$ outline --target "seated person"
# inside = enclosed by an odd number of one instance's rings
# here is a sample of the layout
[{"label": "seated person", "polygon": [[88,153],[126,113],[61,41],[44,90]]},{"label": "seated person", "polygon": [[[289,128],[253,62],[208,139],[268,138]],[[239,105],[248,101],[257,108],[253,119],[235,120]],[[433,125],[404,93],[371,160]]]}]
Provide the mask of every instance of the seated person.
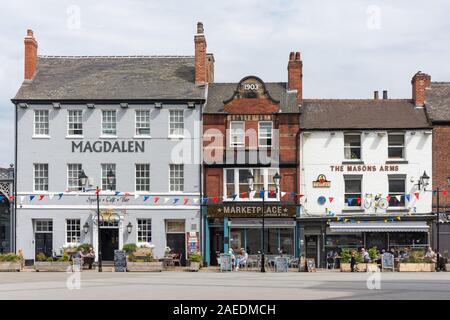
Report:
[{"label": "seated person", "polygon": [[427,251],[425,255],[425,257],[429,259],[434,263],[436,263],[437,259],[437,255],[436,254],[432,249],[431,247],[428,247]]},{"label": "seated person", "polygon": [[241,265],[245,266],[248,258],[248,254],[247,253],[244,249],[245,248],[241,248],[240,254],[237,259],[236,267],[236,271],[238,271]]},{"label": "seated person", "polygon": [[92,247],[90,247],[87,253],[82,255],[82,263],[83,267],[86,263],[87,264],[89,269],[92,269],[92,266],[95,259],[95,253]]},{"label": "seated person", "polygon": [[365,248],[362,248],[361,251],[363,257],[364,263],[370,263],[371,261],[370,256],[368,252]]}]

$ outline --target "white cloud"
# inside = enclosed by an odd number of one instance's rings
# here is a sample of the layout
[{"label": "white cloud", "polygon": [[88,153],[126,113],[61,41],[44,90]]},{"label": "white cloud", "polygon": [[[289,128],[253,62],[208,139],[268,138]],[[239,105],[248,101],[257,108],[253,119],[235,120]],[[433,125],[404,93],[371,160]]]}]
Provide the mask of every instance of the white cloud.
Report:
[{"label": "white cloud", "polygon": [[[40,54],[83,55],[168,54],[193,54],[193,38],[198,20],[204,22],[209,51],[216,55],[216,81],[236,81],[249,74],[254,74],[266,81],[285,81],[288,55],[290,51],[301,51],[304,64],[304,95],[313,98],[352,98],[371,97],[373,90],[387,89],[392,97],[411,97],[410,78],[418,69],[431,74],[434,80],[450,80],[450,67],[448,63],[450,21],[447,14],[450,10],[450,2],[443,0],[371,0],[322,0],[280,0],[174,1],[127,0],[67,1],[42,0],[38,1],[17,0],[2,3],[0,22],[2,33],[0,41],[0,132],[2,139],[0,146],[0,165],[7,166],[13,159],[13,142],[14,111],[10,101],[19,87],[23,76],[23,38],[27,28],[32,28],[38,40]],[[368,7],[379,7],[379,28],[368,28]],[[74,10],[69,10],[74,5],[79,7],[80,28],[74,27]]]}]

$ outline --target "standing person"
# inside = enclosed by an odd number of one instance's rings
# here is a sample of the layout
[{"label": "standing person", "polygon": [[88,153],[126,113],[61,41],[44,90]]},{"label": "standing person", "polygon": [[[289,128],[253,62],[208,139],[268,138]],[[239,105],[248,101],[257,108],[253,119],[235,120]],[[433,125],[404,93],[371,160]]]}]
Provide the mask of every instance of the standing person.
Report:
[{"label": "standing person", "polygon": [[356,251],[354,250],[352,250],[351,255],[350,265],[351,267],[351,272],[355,272],[356,260]]},{"label": "standing person", "polygon": [[365,248],[362,248],[361,251],[364,261],[364,263],[369,263],[370,261],[370,256],[368,252]]},{"label": "standing person", "polygon": [[435,252],[433,251],[431,247],[428,247],[426,252],[425,257],[429,259],[434,263],[438,262],[437,261],[437,256]]}]

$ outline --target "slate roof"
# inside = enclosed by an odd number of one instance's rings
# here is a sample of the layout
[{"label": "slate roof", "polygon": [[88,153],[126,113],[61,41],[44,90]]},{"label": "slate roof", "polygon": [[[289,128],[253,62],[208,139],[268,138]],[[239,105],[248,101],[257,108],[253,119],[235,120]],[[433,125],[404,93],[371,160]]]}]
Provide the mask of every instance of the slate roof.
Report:
[{"label": "slate roof", "polygon": [[303,99],[302,114],[300,118],[302,130],[325,130],[334,129],[338,130],[351,129],[420,129],[430,128],[425,112],[423,108],[416,108],[411,100],[403,99],[389,99],[385,100],[363,99]]},{"label": "slate roof", "polygon": [[[202,113],[208,114],[221,113],[226,113],[224,110],[224,105],[223,101],[232,97],[239,83],[211,83],[208,87],[208,95],[207,102]],[[267,90],[272,98],[280,102],[280,108],[283,113],[299,113],[299,108],[296,102],[296,92],[292,91],[286,92],[286,83],[281,82],[273,83],[264,83]]]},{"label": "slate roof", "polygon": [[426,100],[425,104],[428,115],[431,121],[436,122],[444,121],[445,122],[450,122],[450,82],[431,82],[430,88],[427,88],[426,93]]},{"label": "slate roof", "polygon": [[51,56],[39,56],[37,73],[31,81],[24,81],[15,98],[17,100],[151,100],[165,99],[169,100],[190,99],[204,99],[204,87],[195,85],[194,56],[133,56],[129,57],[109,56],[100,57],[92,56],[69,57]]}]

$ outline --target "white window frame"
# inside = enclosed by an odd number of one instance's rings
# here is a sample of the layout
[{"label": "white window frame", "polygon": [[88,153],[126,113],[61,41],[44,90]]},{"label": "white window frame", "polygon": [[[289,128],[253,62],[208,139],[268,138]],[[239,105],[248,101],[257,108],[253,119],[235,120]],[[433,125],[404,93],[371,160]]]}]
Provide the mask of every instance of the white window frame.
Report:
[{"label": "white window frame", "polygon": [[[344,183],[343,187],[344,195],[344,208],[347,209],[353,209],[357,210],[361,208],[362,208],[363,202],[362,196],[363,194],[363,177],[360,175],[353,175],[355,176],[349,175],[343,179]],[[347,194],[345,186],[346,181],[359,181],[360,183],[360,192],[359,197],[355,198],[351,198],[354,200],[353,201],[352,203],[356,203],[356,205],[354,205],[350,206],[346,200],[346,194]],[[361,201],[360,204],[357,204],[357,198],[360,198]]]},{"label": "white window frame", "polygon": [[[67,218],[65,221],[65,239],[66,243],[80,243],[81,241],[81,219],[77,218]],[[75,222],[75,228],[77,224],[78,226],[78,231],[77,229],[73,229],[69,230],[68,225],[69,227],[69,220],[72,224],[72,222]],[[78,241],[68,241],[69,239],[69,232],[72,234],[70,238],[73,239],[73,234],[77,234],[74,236],[78,238]]]},{"label": "white window frame", "polygon": [[[169,164],[169,192],[172,193],[180,193],[184,192],[184,188],[185,176],[184,172],[185,170],[184,164]],[[175,168],[179,168],[181,167],[182,176],[181,178],[177,177],[172,178],[172,166],[176,166],[178,167],[173,167],[177,170],[179,170]],[[172,183],[172,179],[181,179],[182,183],[180,184],[173,185]],[[172,186],[181,186],[181,190],[172,190]]]},{"label": "white window frame", "polygon": [[76,189],[75,187],[70,185],[70,180],[75,178],[71,178],[70,175],[70,171],[69,167],[75,165],[80,166],[80,168],[78,171],[78,177],[79,175],[83,169],[82,164],[78,163],[68,163],[67,166],[67,190],[71,191],[75,191],[77,192],[82,191],[82,190],[84,186],[82,186],[78,178],[77,179],[78,181]]},{"label": "white window frame", "polygon": [[[262,170],[264,179],[263,186],[266,191],[264,194],[265,201],[273,202],[280,201],[281,187],[280,185],[274,198],[270,197],[268,176],[269,170],[280,173],[280,168],[272,168],[260,167],[258,168],[224,168],[223,175],[223,197],[224,201],[247,201],[262,202],[263,198],[255,198],[252,194],[248,194],[246,198],[241,198],[241,191],[239,188],[239,170],[250,170],[254,175],[254,170]],[[227,197],[227,190],[226,171],[228,170],[234,170],[234,189],[237,196],[235,200]],[[254,190],[250,193],[256,193],[262,190]],[[269,184],[274,184],[274,181]]]},{"label": "white window frame", "polygon": [[[136,243],[151,243],[152,241],[153,234],[152,233],[152,219],[150,218],[137,218],[136,221],[136,227],[137,225],[136,232]],[[139,237],[140,227],[140,221],[145,221],[146,223],[147,229],[149,225],[151,227],[145,231],[150,233],[150,240],[148,240],[148,233],[147,236],[147,241],[140,241],[140,235]],[[142,230],[141,232],[143,232]]]},{"label": "white window frame", "polygon": [[[83,110],[77,109],[68,109],[67,112],[67,137],[83,138],[83,132],[84,134],[83,127]],[[72,112],[81,113],[80,118],[81,121],[79,122],[71,122],[71,114]],[[71,124],[75,124],[73,125],[80,124],[81,126],[81,128],[77,130],[81,130],[81,134],[77,134],[69,132],[72,130],[76,130],[70,128]],[[75,118],[77,117],[72,117]]]},{"label": "white window frame", "polygon": [[[169,138],[183,138],[184,136],[184,114],[184,110],[180,109],[169,109],[168,116],[168,134]],[[171,114],[174,112],[181,113],[182,117],[182,122],[173,122],[171,120]],[[182,133],[181,134],[177,133],[178,134],[172,134],[171,131],[171,125],[174,124],[179,124],[181,123],[181,131]],[[180,129],[180,128],[176,128],[179,129]]]},{"label": "white window frame", "polygon": [[[135,192],[138,193],[142,193],[149,192],[151,187],[151,181],[150,177],[151,167],[149,163],[136,163],[135,166]],[[137,174],[138,170],[138,166],[148,166],[148,184],[148,190],[138,190],[138,179]],[[139,179],[144,180],[142,179],[147,179],[147,178],[144,178],[140,177]],[[141,184],[140,184],[141,186],[143,185]]]},{"label": "white window frame", "polygon": [[[237,148],[245,147],[245,140],[246,136],[245,132],[245,121],[230,121],[229,130],[229,146],[232,148],[239,147]],[[232,128],[233,124],[241,124],[243,132],[242,135],[232,132],[235,130]],[[242,137],[242,141],[239,141],[236,143],[233,142],[233,136],[240,136]]]},{"label": "white window frame", "polygon": [[[272,147],[273,143],[273,121],[259,121],[258,124],[258,146],[261,147]],[[262,137],[261,134],[261,124],[270,124],[271,128],[269,137]],[[264,145],[260,143],[261,139],[265,139],[266,140],[270,139],[271,143],[270,145]]]},{"label": "white window frame", "polygon": [[[33,137],[38,138],[49,138],[50,136],[50,118],[49,120],[50,115],[50,111],[46,109],[35,109],[33,113]],[[46,123],[42,122],[37,122],[36,119],[37,113],[38,113],[41,112],[46,113],[47,121]],[[35,126],[39,123],[40,124],[46,124],[46,127],[47,133],[36,133],[36,131],[37,127]],[[38,117],[41,118],[41,116]]]},{"label": "white window frame", "polygon": [[[407,187],[407,182],[405,177],[396,177],[388,176],[388,195],[392,197],[401,196],[403,197],[403,205],[393,206],[392,207],[389,203],[389,208],[396,208],[394,209],[405,208],[406,206],[406,199],[405,199]],[[404,190],[403,193],[392,193],[390,192],[389,183],[390,180],[398,180],[403,181],[404,186]]]},{"label": "white window frame", "polygon": [[[147,138],[151,137],[151,113],[150,109],[136,109],[135,112],[135,137],[140,138]],[[137,125],[142,124],[146,122],[138,121],[138,114],[142,112],[147,113],[148,113],[148,128],[139,126]],[[148,129],[149,133],[147,134],[143,134],[139,133],[139,129]],[[142,119],[142,116],[139,116],[139,119]]]},{"label": "white window frame", "polygon": [[[101,187],[102,191],[109,192],[115,192],[116,189],[117,191],[117,167],[115,163],[102,163],[101,166]],[[109,188],[105,188],[103,187],[106,185],[108,187],[107,174],[109,170],[109,168],[112,168],[115,176],[115,184],[111,191]],[[104,186],[104,178],[106,184]],[[105,165],[105,172],[103,169]],[[105,173],[105,175],[102,174]]]},{"label": "white window frame", "polygon": [[[101,137],[113,138],[117,137],[117,130],[118,132],[117,123],[117,110],[104,109],[102,110],[101,111]],[[110,112],[114,113],[115,122],[114,123],[115,132],[114,134],[108,133],[104,133],[104,125],[108,123],[104,121],[104,113],[107,113],[105,112]],[[111,121],[110,123],[112,123]]]},{"label": "white window frame", "polygon": [[[47,163],[34,163],[33,166],[33,191],[36,192],[48,192],[49,190],[49,164]],[[42,166],[40,165],[46,166],[47,177],[39,177],[39,179],[47,179],[47,185],[46,183],[47,188],[41,189],[37,189],[36,186],[36,166]],[[45,186],[45,184],[41,184],[44,186]]]},{"label": "white window frame", "polygon": [[[347,132],[343,134],[344,153],[344,160],[347,161],[362,161],[363,159],[362,137],[362,134],[360,133],[355,133]],[[358,136],[359,138],[360,143],[359,147],[360,151],[360,157],[358,158],[346,158],[346,150],[349,149],[351,150],[352,147],[351,146],[347,147],[345,144],[345,137],[348,136]]]},{"label": "white window frame", "polygon": [[[51,219],[37,219],[35,220],[34,221],[34,232],[37,233],[53,233],[53,220]],[[46,226],[46,230],[38,230],[38,224],[41,223]]]},{"label": "white window frame", "polygon": [[[388,132],[388,159],[391,160],[399,160],[397,161],[405,160],[406,158],[406,134],[403,132]],[[392,148],[390,147],[397,148],[402,148],[402,153],[403,157],[401,158],[393,158],[389,157],[389,148]],[[395,135],[399,136],[403,136],[403,145],[389,145],[389,136],[395,136]]]}]

